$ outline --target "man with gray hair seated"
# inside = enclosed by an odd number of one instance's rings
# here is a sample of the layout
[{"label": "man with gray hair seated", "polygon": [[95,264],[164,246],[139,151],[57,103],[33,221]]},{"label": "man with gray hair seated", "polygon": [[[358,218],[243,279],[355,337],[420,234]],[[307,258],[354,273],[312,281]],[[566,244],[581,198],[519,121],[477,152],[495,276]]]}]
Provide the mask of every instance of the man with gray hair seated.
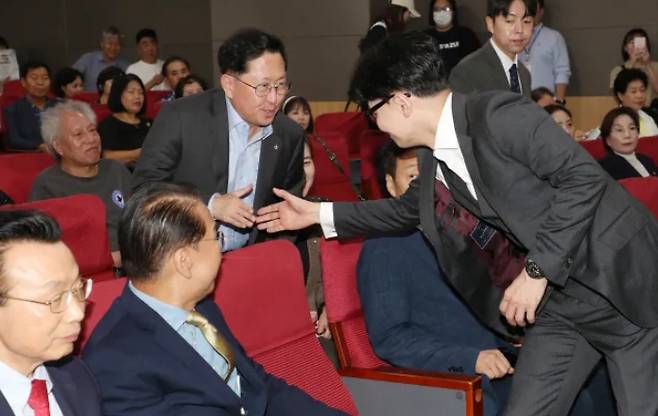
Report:
[{"label": "man with gray hair seated", "polygon": [[110,66],[116,66],[125,71],[128,65],[127,62],[119,57],[121,49],[121,41],[123,36],[117,27],[111,26],[102,31],[100,46],[100,50],[88,52],[82,55],[72,66],[84,74],[84,87],[85,91],[96,91],[96,81],[100,72],[104,69]]},{"label": "man with gray hair seated", "polygon": [[131,174],[123,164],[109,159],[101,159],[101,146],[100,137],[96,129],[96,116],[90,106],[84,102],[69,100],[58,104],[42,113],[41,118],[42,123],[41,130],[43,139],[49,151],[57,160],[55,165],[43,171],[34,181],[29,200],[36,200],[67,196],[84,193],[97,195],[106,206],[106,217],[113,259],[116,266],[120,265],[120,259],[117,235],[117,227],[125,202],[130,193]]}]

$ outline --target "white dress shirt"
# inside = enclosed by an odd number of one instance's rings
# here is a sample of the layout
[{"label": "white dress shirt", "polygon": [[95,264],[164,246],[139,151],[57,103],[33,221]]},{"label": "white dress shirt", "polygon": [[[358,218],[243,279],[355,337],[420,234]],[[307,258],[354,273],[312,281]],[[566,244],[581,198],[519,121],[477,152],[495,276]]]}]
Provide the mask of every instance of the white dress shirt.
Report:
[{"label": "white dress shirt", "polygon": [[[463,180],[474,199],[478,200],[472,179],[468,170],[461,150],[459,146],[456,130],[453,117],[452,104],[453,93],[450,93],[446,100],[439,119],[436,131],[433,154],[436,159],[444,162],[459,178]],[[333,203],[327,202],[321,202],[319,212],[320,222],[325,238],[337,237],[337,233],[335,227],[333,211]],[[435,177],[449,188],[439,164],[437,166]]]},{"label": "white dress shirt", "polygon": [[34,416],[34,410],[28,405],[28,401],[32,387],[31,383],[33,379],[40,379],[46,381],[51,416],[63,416],[62,412],[58,404],[52,391],[53,385],[46,368],[42,365],[38,366],[35,370],[31,378],[27,377],[0,361],[0,391],[8,403],[15,416]]},{"label": "white dress shirt", "polygon": [[490,41],[502,65],[509,85],[511,86],[510,69],[514,63],[517,67],[517,73],[519,73],[519,85],[522,93],[523,91],[523,87],[521,82],[520,75],[518,59],[518,55],[515,55],[514,60],[510,59],[496,44],[493,40],[491,37]]}]

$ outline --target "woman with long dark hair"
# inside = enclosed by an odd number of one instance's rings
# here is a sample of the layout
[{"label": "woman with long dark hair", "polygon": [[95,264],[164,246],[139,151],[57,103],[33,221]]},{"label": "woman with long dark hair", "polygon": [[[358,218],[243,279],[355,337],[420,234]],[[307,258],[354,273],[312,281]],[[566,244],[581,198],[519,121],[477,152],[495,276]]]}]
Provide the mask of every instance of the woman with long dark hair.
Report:
[{"label": "woman with long dark hair", "polygon": [[374,46],[378,44],[389,34],[404,31],[406,24],[410,18],[417,18],[421,16],[415,7],[414,0],[392,0],[383,13],[378,16],[373,20],[365,37],[360,41],[359,46],[360,52],[363,53]]}]

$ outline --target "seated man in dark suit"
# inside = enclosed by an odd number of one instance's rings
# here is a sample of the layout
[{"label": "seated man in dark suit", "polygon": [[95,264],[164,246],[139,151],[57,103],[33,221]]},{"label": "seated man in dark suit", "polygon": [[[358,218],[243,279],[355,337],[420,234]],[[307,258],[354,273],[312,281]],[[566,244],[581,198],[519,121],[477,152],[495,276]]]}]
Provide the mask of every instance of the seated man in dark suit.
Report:
[{"label": "seated man in dark suit", "polygon": [[451,88],[455,91],[465,93],[476,91],[505,90],[521,93],[529,97],[531,93],[531,76],[529,70],[518,60],[518,54],[523,51],[530,40],[533,30],[534,22],[533,18],[536,12],[536,0],[488,0],[486,22],[487,30],[492,34],[491,39],[480,48],[466,57],[451,70],[449,80]]},{"label": "seated man in dark suit", "polygon": [[[483,375],[484,413],[488,416],[501,414],[510,391],[513,366],[516,362],[517,348],[483,325],[449,286],[445,279],[430,245],[420,231],[393,236],[370,239],[364,242],[358,266],[358,287],[371,344],[379,357],[398,367],[436,371]],[[391,197],[398,198],[408,189],[410,182],[419,175],[416,148],[401,149],[389,141],[381,153],[380,175],[384,177],[386,190]],[[576,401],[570,415],[616,415],[605,367],[601,366]]]},{"label": "seated man in dark suit", "polygon": [[215,89],[181,100],[175,100],[162,109],[145,139],[141,156],[134,171],[134,189],[147,182],[162,181],[193,184],[198,189],[215,219],[221,222],[225,240],[223,250],[234,250],[269,237],[254,227],[254,210],[277,201],[271,187],[286,189],[299,196],[304,182],[303,167],[303,153],[304,133],[301,127],[278,111],[290,86],[287,77],[287,60],[284,45],[278,37],[253,29],[236,32],[219,47],[218,55],[221,89]]},{"label": "seated man in dark suit", "polygon": [[82,361],[70,355],[80,332],[85,310],[85,301],[91,291],[92,281],[80,279],[78,266],[69,248],[62,242],[58,224],[51,217],[32,211],[2,211],[0,215],[0,415],[73,416],[101,416],[101,411],[96,382]]},{"label": "seated man in dark suit", "polygon": [[167,415],[176,416],[245,415],[337,415],[344,414],[315,400],[300,390],[267,373],[247,356],[231,333],[218,307],[208,295],[212,293],[221,258],[219,247],[221,236],[207,208],[197,193],[173,184],[158,183],[142,187],[127,204],[119,226],[119,240],[124,268],[129,278],[129,283],[96,328],[84,350],[83,357],[100,383],[104,415]]}]

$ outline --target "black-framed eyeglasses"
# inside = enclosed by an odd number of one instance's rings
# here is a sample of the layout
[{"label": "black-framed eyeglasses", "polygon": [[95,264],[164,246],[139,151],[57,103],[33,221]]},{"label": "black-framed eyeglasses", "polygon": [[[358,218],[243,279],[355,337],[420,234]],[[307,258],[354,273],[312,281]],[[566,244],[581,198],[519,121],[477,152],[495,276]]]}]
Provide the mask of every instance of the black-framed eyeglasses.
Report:
[{"label": "black-framed eyeglasses", "polygon": [[291,87],[291,82],[286,80],[275,83],[264,82],[254,86],[244,81],[238,77],[228,74],[233,78],[237,80],[245,85],[250,87],[254,90],[255,94],[259,97],[264,97],[268,95],[274,89],[277,95],[284,96],[288,93]]},{"label": "black-framed eyeglasses", "polygon": [[45,305],[50,307],[52,313],[62,313],[70,304],[72,300],[76,300],[79,302],[83,302],[87,300],[92,292],[93,284],[92,279],[79,279],[70,289],[60,293],[50,301],[41,301],[10,296],[4,296],[5,299],[8,299]]},{"label": "black-framed eyeglasses", "polygon": [[374,124],[376,121],[376,111],[389,102],[395,95],[396,94],[391,94],[378,103],[364,111],[364,113]]},{"label": "black-framed eyeglasses", "polygon": [[205,238],[198,241],[214,241],[218,242],[223,248],[224,242],[224,234],[220,228],[221,224],[219,221],[215,221],[214,224],[215,231],[215,235],[214,236],[210,238]]}]

